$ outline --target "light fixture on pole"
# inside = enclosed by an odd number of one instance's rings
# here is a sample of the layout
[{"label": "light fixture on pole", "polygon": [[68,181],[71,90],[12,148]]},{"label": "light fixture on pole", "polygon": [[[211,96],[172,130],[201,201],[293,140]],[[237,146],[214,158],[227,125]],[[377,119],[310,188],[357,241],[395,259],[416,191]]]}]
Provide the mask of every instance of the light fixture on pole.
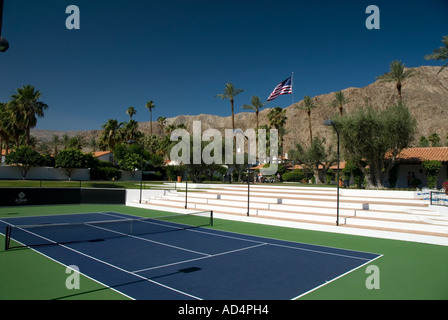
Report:
[{"label": "light fixture on pole", "polygon": [[[249,212],[250,210],[250,165],[248,162],[247,173],[247,216],[251,215],[250,214]],[[249,138],[245,135],[241,129],[234,129],[233,132],[235,134],[241,134],[245,137],[249,145]],[[248,161],[249,163],[249,159],[248,157]]]},{"label": "light fixture on pole", "polygon": [[[140,185],[140,191],[139,202],[141,205],[142,201],[142,197],[143,173],[143,154],[141,157],[140,170],[141,170]],[[134,140],[128,140],[127,143],[128,145],[137,144],[142,150],[143,152],[143,147],[137,142]]]},{"label": "light fixture on pole", "polygon": [[340,169],[340,139],[339,132],[337,128],[336,123],[332,120],[325,120],[324,123],[325,126],[332,126],[336,132],[337,134],[337,216],[336,225],[339,226],[339,189]]}]

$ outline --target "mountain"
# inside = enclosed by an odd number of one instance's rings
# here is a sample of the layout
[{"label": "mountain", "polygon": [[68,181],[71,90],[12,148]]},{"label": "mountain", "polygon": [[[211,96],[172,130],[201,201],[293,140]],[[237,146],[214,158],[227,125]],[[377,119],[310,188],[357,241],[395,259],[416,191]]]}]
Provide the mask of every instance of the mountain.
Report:
[{"label": "mountain", "polygon": [[[409,108],[411,113],[417,120],[417,132],[415,136],[415,145],[421,137],[436,133],[440,136],[442,143],[447,143],[448,125],[448,68],[437,75],[441,67],[431,66],[423,66],[415,68],[415,75],[403,83],[402,92],[403,100]],[[398,97],[394,82],[388,83],[376,81],[366,87],[358,88],[352,87],[341,90],[349,101],[344,108],[345,113],[352,113],[360,106],[365,105],[366,101],[376,108],[382,108],[396,102]],[[299,101],[285,108],[287,119],[285,128],[286,132],[284,139],[284,151],[288,150],[298,142],[307,145],[309,141],[309,135],[308,118],[306,112],[295,107],[303,101]],[[325,137],[329,140],[333,135],[332,129],[323,125],[324,120],[328,119],[338,113],[338,108],[330,106],[335,97],[333,92],[313,97],[313,101],[317,104],[317,108],[312,110],[311,119],[313,137]],[[167,118],[167,124],[185,124],[191,133],[193,121],[201,121],[202,130],[213,128],[224,132],[225,128],[232,129],[231,116],[226,117],[204,114],[198,115],[181,115],[171,118]],[[32,130],[32,134],[43,141],[49,140],[55,134],[60,136],[65,133],[71,135],[80,134],[88,139],[99,136],[100,130],[63,132],[46,130]],[[235,113],[235,127],[244,130],[255,127],[256,119],[254,112]],[[266,108],[260,112],[259,118],[260,124],[268,124],[267,114],[270,108]],[[142,122],[139,129],[146,133],[149,133],[150,122]],[[161,132],[157,122],[153,122],[153,134],[160,134]],[[246,102],[239,101],[237,96],[235,103],[236,110]],[[275,99],[269,107],[275,107]],[[228,107],[230,112],[230,103]]]}]

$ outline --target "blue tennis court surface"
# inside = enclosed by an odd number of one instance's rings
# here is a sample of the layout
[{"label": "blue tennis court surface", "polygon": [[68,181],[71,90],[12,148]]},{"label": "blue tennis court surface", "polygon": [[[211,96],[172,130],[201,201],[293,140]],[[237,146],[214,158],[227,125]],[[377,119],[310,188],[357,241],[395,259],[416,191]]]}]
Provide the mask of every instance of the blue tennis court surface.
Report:
[{"label": "blue tennis court surface", "polygon": [[[153,231],[135,232],[128,236],[120,224],[104,224],[91,227],[85,225],[80,229],[65,224],[82,223],[95,221],[126,220],[137,217],[111,212],[96,213],[22,218],[11,218],[0,220],[2,233],[6,225],[43,225],[42,229],[36,228],[12,233],[12,239],[27,245],[33,244],[33,249],[65,265],[76,265],[81,273],[101,283],[134,299],[169,300],[195,299],[208,300],[288,300],[296,298],[379,257],[374,254],[312,245],[233,233],[202,227],[193,228],[183,227],[176,223],[161,221],[145,221],[145,226],[154,225]],[[48,224],[59,224],[57,228],[44,228]],[[136,230],[140,227],[135,224],[131,227]]]}]

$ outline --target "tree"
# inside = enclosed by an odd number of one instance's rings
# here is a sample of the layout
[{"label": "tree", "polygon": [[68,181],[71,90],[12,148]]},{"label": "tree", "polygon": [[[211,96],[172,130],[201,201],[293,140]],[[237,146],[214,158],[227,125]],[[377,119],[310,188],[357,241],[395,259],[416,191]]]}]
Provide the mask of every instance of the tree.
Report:
[{"label": "tree", "polygon": [[334,99],[332,102],[332,106],[334,107],[338,107],[339,109],[340,116],[343,116],[343,109],[344,105],[348,103],[349,101],[350,100],[346,99],[342,91],[339,91],[334,94]]},{"label": "tree", "polygon": [[273,107],[275,108],[271,108],[267,116],[269,121],[269,125],[274,128],[278,130],[280,139],[280,154],[283,154],[283,145],[284,127],[286,123],[287,118],[286,115],[286,109],[283,109],[279,107]]},{"label": "tree", "polygon": [[121,159],[120,159],[118,163],[120,167],[124,170],[130,171],[131,173],[132,178],[134,178],[136,170],[139,168],[142,170],[143,157],[139,154],[135,153],[128,153]]},{"label": "tree", "polygon": [[81,150],[86,144],[85,138],[83,136],[79,135],[75,135],[75,136],[70,137],[68,143],[68,148],[71,148]]},{"label": "tree", "polygon": [[399,100],[402,101],[402,88],[403,82],[414,75],[416,70],[410,69],[405,70],[405,65],[401,61],[395,60],[390,65],[390,71],[376,78],[382,82],[396,82],[396,88],[398,92]]},{"label": "tree", "polygon": [[145,106],[149,111],[150,113],[150,135],[153,135],[152,124],[152,111],[155,107],[154,102],[151,100],[147,102]]},{"label": "tree", "polygon": [[92,152],[96,152],[97,148],[98,148],[98,144],[96,139],[93,136],[88,143],[88,145],[90,148]]},{"label": "tree", "polygon": [[429,142],[427,138],[425,136],[421,136],[418,144],[418,147],[429,147]]},{"label": "tree", "polygon": [[[148,161],[151,163],[156,164],[157,160],[155,155],[145,149],[141,144],[128,141],[127,143],[118,143],[115,149],[116,158],[121,169],[130,171],[133,178],[137,169],[144,170],[147,166]],[[155,136],[148,136],[151,138],[155,138]],[[158,165],[162,163],[157,163]]]},{"label": "tree", "polygon": [[[23,113],[21,113],[17,104],[12,104],[11,102],[0,104],[0,132],[6,141],[6,146],[8,150],[9,146],[9,138],[15,139],[14,140],[17,148],[20,146],[20,137],[25,133],[24,126],[24,118]],[[8,137],[8,139],[5,138]]]},{"label": "tree", "polygon": [[256,128],[259,128],[259,113],[261,110],[261,109],[266,105],[262,103],[260,98],[257,96],[252,96],[251,101],[251,105],[243,105],[242,108],[248,110],[254,110],[256,115]]},{"label": "tree", "polygon": [[232,122],[232,129],[235,130],[234,113],[234,98],[239,94],[245,90],[241,89],[236,89],[233,85],[232,83],[227,83],[223,94],[217,94],[216,97],[218,97],[222,99],[229,99],[231,104]]},{"label": "tree", "polygon": [[165,134],[164,129],[166,125],[166,117],[160,117],[157,119],[159,127],[161,131],[162,136],[166,135]]},{"label": "tree", "polygon": [[[445,35],[442,40],[443,46],[440,47],[434,50],[432,54],[429,54],[425,56],[426,61],[427,60],[438,60],[443,61],[448,60],[448,35]],[[438,72],[438,74],[446,67],[448,66],[448,61],[442,65],[442,66]]]},{"label": "tree", "polygon": [[337,157],[331,145],[327,150],[325,147],[325,139],[321,139],[318,137],[313,140],[310,146],[306,150],[301,144],[296,144],[296,148],[289,151],[289,158],[294,161],[296,161],[300,164],[309,167],[313,172],[315,179],[316,183],[320,184],[325,182],[325,176],[327,171],[331,166],[337,162]]},{"label": "tree", "polygon": [[74,149],[65,149],[61,150],[55,158],[55,167],[63,168],[70,181],[76,168],[88,168],[92,166],[93,160],[93,156],[90,154],[83,154],[80,150]]},{"label": "tree", "polygon": [[30,137],[30,129],[35,127],[37,123],[37,117],[44,117],[44,112],[48,107],[48,105],[41,101],[39,101],[42,95],[40,91],[35,89],[32,85],[26,85],[21,88],[16,89],[16,93],[11,96],[12,100],[10,103],[15,108],[15,112],[19,115],[21,120],[17,124],[20,128],[24,130],[26,135],[26,144],[29,145]]},{"label": "tree", "polygon": [[2,150],[4,145],[5,145],[6,153],[7,155],[9,151],[9,141],[11,137],[12,139],[13,134],[10,121],[11,121],[11,119],[7,104],[5,103],[0,103],[0,150]]},{"label": "tree", "polygon": [[428,188],[432,189],[436,188],[437,184],[437,181],[438,173],[442,167],[442,163],[440,161],[434,160],[425,160],[427,161],[423,161],[422,166],[425,172],[427,180],[427,184]]},{"label": "tree", "polygon": [[31,148],[26,146],[23,146],[18,148],[6,155],[5,159],[7,164],[13,164],[17,166],[21,173],[23,180],[25,178],[30,169],[34,166],[38,166],[42,165],[43,161],[43,157],[36,151]]},{"label": "tree", "polygon": [[126,112],[126,115],[127,113],[130,117],[130,120],[132,120],[133,114],[134,116],[137,112],[133,106],[129,106]]},{"label": "tree", "polygon": [[56,156],[58,153],[58,148],[61,144],[61,140],[60,140],[59,136],[55,135],[53,135],[51,140],[50,141],[50,145],[53,149],[53,156]]},{"label": "tree", "polygon": [[405,104],[400,101],[396,104],[390,105],[383,111],[375,109],[371,106],[363,106],[359,108],[357,112],[334,120],[340,134],[341,145],[345,153],[345,158],[356,163],[366,178],[368,188],[383,188],[383,181],[388,174],[390,169],[395,165],[397,156],[404,148],[409,147],[413,139],[416,129],[416,120],[413,118]]},{"label": "tree", "polygon": [[311,145],[313,140],[312,133],[311,117],[311,113],[312,109],[316,108],[316,105],[308,95],[304,97],[303,103],[298,106],[295,107],[300,110],[305,110],[308,116],[309,127],[310,137],[310,145]]},{"label": "tree", "polygon": [[103,130],[103,131],[100,137],[100,144],[104,145],[108,147],[109,151],[113,151],[116,144],[120,139],[120,131],[119,131],[122,125],[122,123],[117,123],[119,122],[115,119],[110,119],[102,126]]},{"label": "tree", "polygon": [[120,128],[121,140],[127,141],[132,140],[136,140],[141,137],[141,133],[138,129],[138,122],[130,118],[129,122],[124,122],[122,126]]},{"label": "tree", "polygon": [[61,144],[64,150],[65,149],[70,148],[70,138],[67,133],[64,133],[61,138],[60,141]]},{"label": "tree", "polygon": [[440,136],[436,133],[432,133],[432,134],[428,136],[428,141],[431,142],[431,146],[433,147],[437,147],[441,146],[440,141],[441,141]]}]

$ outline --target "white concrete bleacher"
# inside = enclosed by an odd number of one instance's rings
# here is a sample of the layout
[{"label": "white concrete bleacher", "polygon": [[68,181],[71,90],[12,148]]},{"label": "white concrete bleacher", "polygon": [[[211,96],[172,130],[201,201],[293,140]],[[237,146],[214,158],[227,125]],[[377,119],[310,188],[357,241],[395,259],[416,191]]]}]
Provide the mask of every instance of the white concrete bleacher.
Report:
[{"label": "white concrete bleacher", "polygon": [[339,210],[339,226],[336,225],[337,215],[336,205],[337,195],[337,188],[317,187],[296,187],[285,185],[250,185],[249,217],[247,214],[247,184],[218,184],[202,185],[188,184],[187,209],[185,209],[186,196],[185,184],[177,184],[175,191],[172,184],[164,184],[165,190],[144,190],[141,203],[139,203],[138,189],[129,193],[127,205],[176,212],[187,212],[213,210],[215,217],[220,218],[304,229],[357,235],[444,245],[448,245],[448,216],[435,206],[430,206],[428,200],[419,193],[411,191],[340,189]]}]

